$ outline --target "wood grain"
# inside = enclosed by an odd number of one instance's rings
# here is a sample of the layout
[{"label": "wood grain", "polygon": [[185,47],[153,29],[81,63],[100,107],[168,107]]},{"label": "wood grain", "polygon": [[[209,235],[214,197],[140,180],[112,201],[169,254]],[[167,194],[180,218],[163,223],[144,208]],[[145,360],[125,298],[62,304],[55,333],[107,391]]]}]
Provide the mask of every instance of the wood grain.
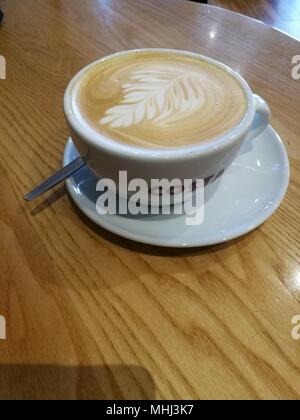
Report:
[{"label": "wood grain", "polygon": [[300,0],[209,0],[210,5],[218,6],[236,12],[241,13],[250,17],[260,20],[283,31],[300,40]]},{"label": "wood grain", "polygon": [[[7,80],[0,82],[0,314],[7,318],[7,341],[0,341],[0,398],[103,398],[300,399],[300,342],[291,338],[291,318],[300,313],[300,221],[299,217],[300,193],[300,82],[292,79],[291,57],[300,53],[300,43],[256,21],[220,9],[181,0],[104,0],[64,0],[12,0],[0,2],[6,16],[6,22],[0,29],[0,52],[7,60]],[[187,251],[163,250],[141,245],[115,237],[92,224],[72,205],[63,186],[33,204],[24,203],[22,197],[25,192],[59,166],[68,134],[62,111],[62,97],[69,79],[81,68],[97,58],[119,50],[139,47],[168,47],[195,51],[223,61],[239,71],[249,82],[254,90],[269,102],[273,112],[272,123],[285,141],[291,161],[291,183],[286,199],[273,217],[253,233],[224,245]]]}]

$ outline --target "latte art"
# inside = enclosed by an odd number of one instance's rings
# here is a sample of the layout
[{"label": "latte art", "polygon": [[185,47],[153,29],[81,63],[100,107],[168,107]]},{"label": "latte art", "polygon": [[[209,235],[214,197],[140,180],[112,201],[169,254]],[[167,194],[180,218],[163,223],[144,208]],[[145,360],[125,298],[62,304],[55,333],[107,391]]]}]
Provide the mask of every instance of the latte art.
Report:
[{"label": "latte art", "polygon": [[246,95],[236,79],[224,70],[203,60],[173,53],[144,52],[132,52],[124,56],[118,56],[98,64],[89,69],[83,78],[78,98],[78,102],[81,114],[93,129],[110,139],[127,144],[150,148],[174,148],[211,140],[225,133],[240,123],[246,112]]},{"label": "latte art", "polygon": [[199,73],[191,71],[187,73],[180,69],[175,69],[172,65],[168,66],[153,66],[143,70],[134,72],[129,83],[123,85],[122,87],[124,98],[119,106],[112,107],[106,112],[106,116],[100,120],[100,124],[109,124],[112,128],[125,127],[139,124],[146,120],[158,125],[168,124],[179,122],[182,118],[186,118],[198,108],[205,105],[205,88],[203,85],[203,79]]}]

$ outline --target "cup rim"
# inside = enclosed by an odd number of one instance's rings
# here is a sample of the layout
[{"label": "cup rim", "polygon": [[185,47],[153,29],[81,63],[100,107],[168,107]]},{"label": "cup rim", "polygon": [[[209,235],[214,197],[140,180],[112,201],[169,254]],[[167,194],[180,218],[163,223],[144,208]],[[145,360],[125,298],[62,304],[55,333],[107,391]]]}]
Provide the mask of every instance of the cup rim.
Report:
[{"label": "cup rim", "polygon": [[[86,66],[75,75],[69,83],[64,94],[64,111],[67,122],[76,135],[77,135],[89,145],[101,151],[105,151],[111,154],[137,160],[151,160],[156,159],[175,160],[186,156],[197,155],[205,156],[220,150],[225,149],[240,139],[250,128],[253,122],[256,110],[255,105],[255,98],[248,84],[240,74],[225,64],[206,56],[193,52],[172,49],[156,48],[142,48],[122,51],[100,58]],[[108,60],[125,55],[138,53],[141,52],[159,52],[183,55],[205,61],[218,67],[224,70],[237,80],[245,92],[248,102],[247,111],[239,124],[224,134],[210,140],[176,148],[145,148],[141,146],[127,145],[108,138],[95,130],[85,121],[76,104],[76,95],[80,86],[80,82],[85,73],[95,66]]]}]

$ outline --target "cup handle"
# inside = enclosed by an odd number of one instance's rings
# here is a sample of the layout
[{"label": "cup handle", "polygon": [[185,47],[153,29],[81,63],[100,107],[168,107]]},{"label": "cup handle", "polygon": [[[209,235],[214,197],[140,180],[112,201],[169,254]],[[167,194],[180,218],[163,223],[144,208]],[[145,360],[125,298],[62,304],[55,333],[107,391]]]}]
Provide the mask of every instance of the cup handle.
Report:
[{"label": "cup handle", "polygon": [[265,130],[269,124],[271,116],[271,111],[266,101],[258,95],[254,94],[256,113],[253,124],[252,129],[251,127],[249,134],[248,132],[247,140],[252,140]]}]

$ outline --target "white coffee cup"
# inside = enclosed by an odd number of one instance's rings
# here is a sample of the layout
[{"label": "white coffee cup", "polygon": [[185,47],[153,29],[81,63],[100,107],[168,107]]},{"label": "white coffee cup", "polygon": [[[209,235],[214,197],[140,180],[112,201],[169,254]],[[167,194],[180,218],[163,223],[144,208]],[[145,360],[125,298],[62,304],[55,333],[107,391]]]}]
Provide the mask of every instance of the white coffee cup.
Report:
[{"label": "white coffee cup", "polygon": [[[174,180],[172,179],[203,179],[207,182],[212,182],[221,175],[227,169],[234,159],[243,143],[256,137],[268,126],[270,118],[270,110],[268,104],[260,97],[254,94],[245,80],[236,72],[227,66],[215,60],[195,53],[165,49],[144,49],[146,50],[125,51],[103,58],[89,65],[80,71],[71,81],[66,90],[64,100],[64,110],[67,122],[70,129],[72,139],[79,152],[93,171],[101,178],[108,178],[112,180],[118,185],[120,171],[128,171],[128,180],[142,178],[150,185],[153,178]],[[91,128],[81,115],[75,100],[80,84],[81,79],[90,68],[118,56],[124,56],[136,51],[146,51],[172,53],[200,59],[219,67],[227,72],[236,79],[244,91],[247,99],[247,111],[241,123],[227,133],[207,142],[203,142],[173,149],[149,149],[118,143],[105,137]]]}]

